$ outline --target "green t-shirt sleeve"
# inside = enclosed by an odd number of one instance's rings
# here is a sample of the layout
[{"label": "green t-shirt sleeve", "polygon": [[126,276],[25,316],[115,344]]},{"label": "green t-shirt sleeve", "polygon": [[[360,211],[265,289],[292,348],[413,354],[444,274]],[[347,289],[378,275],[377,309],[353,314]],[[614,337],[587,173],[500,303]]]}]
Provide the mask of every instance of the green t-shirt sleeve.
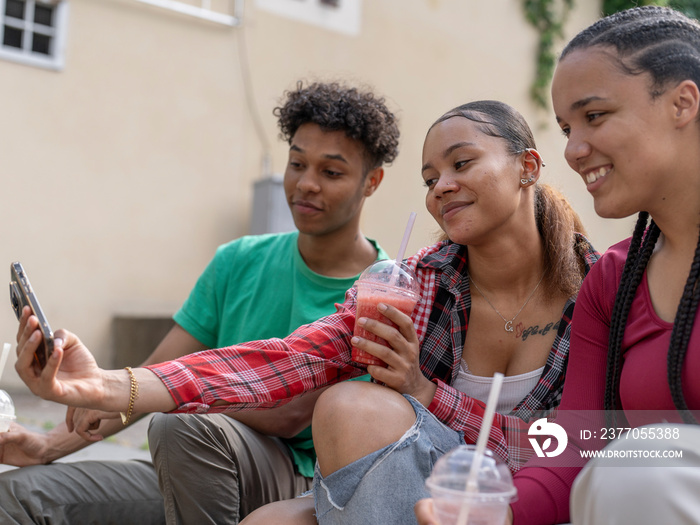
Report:
[{"label": "green t-shirt sleeve", "polygon": [[218,248],[215,256],[208,264],[204,271],[200,276],[187,299],[179,310],[174,314],[173,319],[191,335],[203,344],[211,348],[216,348],[220,326],[220,317],[219,312],[221,288],[228,281],[230,269],[225,265],[220,264],[220,255],[225,246]]}]

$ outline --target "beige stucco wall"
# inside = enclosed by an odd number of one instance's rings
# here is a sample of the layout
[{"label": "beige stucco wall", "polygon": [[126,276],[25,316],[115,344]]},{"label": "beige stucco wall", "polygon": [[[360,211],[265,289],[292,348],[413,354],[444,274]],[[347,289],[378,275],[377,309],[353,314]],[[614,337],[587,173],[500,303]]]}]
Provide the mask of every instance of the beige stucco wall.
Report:
[{"label": "beige stucco wall", "polygon": [[[247,233],[251,183],[260,176],[261,147],[246,105],[239,61],[240,38],[245,34],[256,99],[277,172],[283,172],[287,146],[279,142],[272,109],[282,92],[300,78],[340,78],[369,84],[385,95],[401,117],[401,155],[387,171],[381,189],[367,202],[364,233],[379,240],[391,254],[395,253],[410,210],[419,212],[409,252],[432,241],[437,227],[424,208],[420,166],[422,140],[429,124],[447,109],[472,99],[497,98],[514,105],[532,123],[547,164],[545,180],[564,190],[582,215],[597,246],[603,248],[628,234],[629,221],[602,221],[594,216],[590,196],[562,159],[564,142],[551,114],[536,109],[526,94],[534,72],[535,32],[524,20],[519,0],[471,1],[437,0],[364,0],[360,36],[342,35],[259,10],[251,0],[246,5],[243,30],[192,19],[127,0],[71,0],[65,70],[57,73],[0,60],[0,157],[2,161],[2,188],[0,262],[23,261],[54,329],[64,326],[78,333],[105,367],[111,362],[110,321],[117,313],[171,314],[183,300],[218,244]],[[596,2],[577,2],[566,31],[570,36],[598,17]],[[0,332],[4,341],[14,341],[16,322],[9,306],[0,310]],[[13,369],[7,369],[0,383],[10,389],[20,384]]]}]

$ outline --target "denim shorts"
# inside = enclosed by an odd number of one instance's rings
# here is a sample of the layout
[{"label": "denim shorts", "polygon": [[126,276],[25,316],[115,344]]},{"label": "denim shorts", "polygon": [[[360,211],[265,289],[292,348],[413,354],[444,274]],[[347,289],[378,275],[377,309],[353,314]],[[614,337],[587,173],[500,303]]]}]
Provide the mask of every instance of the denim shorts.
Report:
[{"label": "denim shorts", "polygon": [[341,524],[346,525],[375,523],[385,525],[404,525],[416,523],[413,507],[416,501],[429,495],[424,484],[438,458],[453,448],[465,443],[463,433],[450,429],[411,396],[404,395],[412,405],[416,414],[416,421],[400,440],[360,459],[323,478],[317,464],[313,484],[317,520],[320,525]]}]

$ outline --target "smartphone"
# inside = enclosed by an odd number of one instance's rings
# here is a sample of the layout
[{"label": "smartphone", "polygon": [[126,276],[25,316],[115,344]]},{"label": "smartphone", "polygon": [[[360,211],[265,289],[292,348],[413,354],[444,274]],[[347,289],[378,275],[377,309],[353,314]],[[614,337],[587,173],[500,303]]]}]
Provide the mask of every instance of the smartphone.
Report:
[{"label": "smartphone", "polygon": [[11,280],[9,284],[11,305],[19,321],[23,308],[25,305],[30,307],[34,315],[38,318],[40,331],[43,333],[42,341],[35,353],[35,358],[42,369],[46,364],[48,359],[53,351],[54,345],[54,338],[53,333],[36,297],[25,271],[20,262],[15,262],[11,264]]}]

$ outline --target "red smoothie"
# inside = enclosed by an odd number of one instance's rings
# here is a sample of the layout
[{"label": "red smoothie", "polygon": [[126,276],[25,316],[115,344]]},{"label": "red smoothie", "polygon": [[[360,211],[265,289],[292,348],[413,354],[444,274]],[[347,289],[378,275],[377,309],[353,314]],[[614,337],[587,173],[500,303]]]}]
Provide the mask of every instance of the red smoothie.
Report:
[{"label": "red smoothie", "polygon": [[[376,320],[391,326],[397,326],[380,313],[376,308],[379,303],[387,304],[395,307],[404,313],[410,316],[414,309],[417,301],[417,297],[409,295],[404,291],[396,290],[386,286],[374,288],[370,285],[366,286],[358,285],[356,313],[356,320],[362,317]],[[387,366],[383,361],[353,346],[352,351],[352,358],[354,362],[370,365]],[[354,335],[389,347],[387,341],[368,331],[355,324]]]}]

